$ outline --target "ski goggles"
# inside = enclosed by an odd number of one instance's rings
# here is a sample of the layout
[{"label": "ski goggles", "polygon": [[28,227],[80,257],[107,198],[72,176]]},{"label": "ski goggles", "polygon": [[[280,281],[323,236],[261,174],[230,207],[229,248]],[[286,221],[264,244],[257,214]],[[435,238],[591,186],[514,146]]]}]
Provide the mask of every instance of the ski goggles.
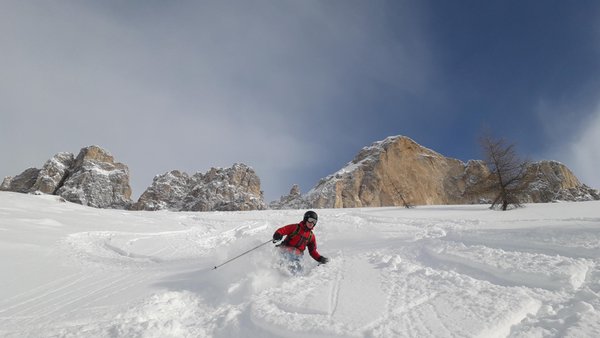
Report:
[{"label": "ski goggles", "polygon": [[317,219],[312,218],[308,218],[307,221],[307,223],[312,223],[313,225],[313,226],[317,224]]}]

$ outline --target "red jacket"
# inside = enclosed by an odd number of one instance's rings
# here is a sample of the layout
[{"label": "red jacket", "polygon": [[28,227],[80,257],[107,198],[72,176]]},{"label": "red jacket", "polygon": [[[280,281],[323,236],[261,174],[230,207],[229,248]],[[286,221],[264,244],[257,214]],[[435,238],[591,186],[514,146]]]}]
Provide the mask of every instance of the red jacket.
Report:
[{"label": "red jacket", "polygon": [[[317,245],[315,236],[310,229],[307,228],[304,221],[297,224],[290,224],[279,228],[276,232],[284,236],[288,236],[282,243],[282,247],[294,252],[299,255],[303,253],[306,247],[308,247],[309,253],[313,259],[319,261],[321,255],[317,251]],[[299,226],[299,232],[293,237],[289,238],[289,235],[293,234]]]}]

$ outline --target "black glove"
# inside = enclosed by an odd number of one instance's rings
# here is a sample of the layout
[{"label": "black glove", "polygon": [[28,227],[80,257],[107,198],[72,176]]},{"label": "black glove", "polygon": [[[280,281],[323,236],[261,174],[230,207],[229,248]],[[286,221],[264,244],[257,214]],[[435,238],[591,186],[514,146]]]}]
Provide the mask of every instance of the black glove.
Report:
[{"label": "black glove", "polygon": [[327,257],[321,256],[318,261],[320,262],[318,263],[325,264],[330,260]]},{"label": "black glove", "polygon": [[283,235],[279,234],[281,233],[275,232],[273,235],[273,243],[275,243],[283,238]]}]

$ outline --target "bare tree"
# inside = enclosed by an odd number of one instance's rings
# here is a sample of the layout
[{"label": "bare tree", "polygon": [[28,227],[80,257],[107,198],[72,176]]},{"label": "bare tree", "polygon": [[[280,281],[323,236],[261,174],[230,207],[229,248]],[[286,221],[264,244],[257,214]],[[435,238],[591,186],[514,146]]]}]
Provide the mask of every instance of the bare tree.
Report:
[{"label": "bare tree", "polygon": [[395,184],[391,183],[393,188],[398,196],[402,201],[403,206],[408,209],[413,208],[414,206],[413,204],[408,201],[407,200],[404,195],[404,194]]},{"label": "bare tree", "polygon": [[495,196],[492,201],[491,209],[499,208],[505,212],[511,204],[516,207],[520,207],[519,196],[523,194],[530,183],[526,172],[529,162],[520,158],[517,154],[515,149],[515,145],[507,142],[503,139],[495,139],[487,134],[480,138],[480,142],[490,174],[486,181],[482,186],[481,192],[490,195]]},{"label": "bare tree", "polygon": [[403,203],[403,206],[408,209],[414,207],[411,203],[407,201],[402,193],[399,193],[399,197],[400,197]]}]

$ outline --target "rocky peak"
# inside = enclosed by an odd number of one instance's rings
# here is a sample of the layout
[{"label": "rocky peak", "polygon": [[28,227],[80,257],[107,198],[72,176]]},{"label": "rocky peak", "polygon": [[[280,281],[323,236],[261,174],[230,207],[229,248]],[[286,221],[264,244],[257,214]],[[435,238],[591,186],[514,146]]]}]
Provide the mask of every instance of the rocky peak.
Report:
[{"label": "rocky peak", "polygon": [[34,168],[28,168],[18,175],[13,177],[11,176],[5,177],[1,185],[0,186],[0,190],[6,191],[10,191],[24,193],[32,192],[34,191],[33,187],[39,175],[40,169]]},{"label": "rocky peak", "polygon": [[291,188],[289,194],[284,196],[281,196],[279,201],[274,201],[270,203],[269,207],[272,209],[277,209],[290,208],[297,209],[304,208],[305,203],[302,198],[299,186],[295,183]]},{"label": "rocky peak", "polygon": [[167,209],[182,210],[185,196],[189,193],[189,188],[191,180],[187,174],[178,170],[173,170],[162,175],[158,175],[154,177],[152,185],[142,194],[138,200],[131,208],[135,210],[150,210],[148,211]]},{"label": "rocky peak", "polygon": [[115,163],[112,155],[105,150],[97,146],[93,145],[81,149],[75,161],[75,167],[81,167],[85,165],[85,163],[96,163],[100,164],[104,163],[112,165],[118,165],[121,163]]},{"label": "rocky peak", "polygon": [[296,184],[294,184],[291,188],[289,194],[289,196],[295,197],[300,196],[300,189],[298,185]]},{"label": "rocky peak", "polygon": [[[323,179],[305,195],[299,196],[288,195],[271,204],[271,208],[329,208],[399,206],[407,203],[411,205],[478,203],[491,196],[474,196],[468,192],[477,190],[476,186],[485,182],[489,174],[489,170],[483,161],[473,160],[466,163],[456,159],[449,158],[422,146],[406,136],[396,136],[386,138],[360,150],[353,160],[337,172]],[[547,161],[531,165],[529,169],[530,175],[536,175],[529,193],[523,197],[524,202],[544,202],[558,199],[571,200],[597,199],[597,191],[580,184],[574,175],[561,163]]]},{"label": "rocky peak", "polygon": [[530,182],[527,195],[521,196],[521,201],[526,202],[539,202],[568,201],[575,201],[596,200],[600,199],[598,191],[587,186],[581,183],[568,167],[561,163],[556,161],[539,161],[531,164],[527,169],[527,175]]},{"label": "rocky peak", "polygon": [[445,157],[436,152],[421,146],[411,139],[403,136],[396,136],[387,138],[362,149],[351,162],[339,171],[323,180],[307,194],[306,199],[309,207],[354,207],[402,205],[405,201],[415,205],[424,204],[447,204],[461,196],[465,185],[455,184],[465,173],[465,165],[460,161]]},{"label": "rocky peak", "polygon": [[58,189],[56,193],[69,201],[99,208],[115,208],[124,209],[129,207],[131,203],[131,188],[129,184],[129,170],[127,166],[121,163],[115,162],[113,156],[103,149],[97,146],[90,146],[82,149],[76,159],[63,185]]},{"label": "rocky peak", "polygon": [[62,185],[68,176],[70,169],[75,167],[75,162],[73,154],[64,152],[55,155],[45,163],[40,171],[34,186],[33,189],[48,194],[54,194]]},{"label": "rocky peak", "polygon": [[183,172],[176,170],[155,177],[153,183],[140,197],[132,208],[136,210],[156,210],[165,209],[183,211],[204,211],[217,210],[222,211],[245,210],[258,210],[266,208],[260,188],[260,180],[253,169],[243,164],[235,164],[230,168],[212,168],[206,173],[197,173],[191,176]]},{"label": "rocky peak", "polygon": [[129,183],[129,172],[127,166],[121,163],[114,162],[114,158],[105,150],[97,146],[90,146],[80,150],[79,154],[76,158],[70,153],[58,153],[45,163],[42,169],[30,168],[15,177],[7,177],[4,181],[1,189],[11,191],[27,193],[39,192],[58,195],[71,202],[101,208],[127,208],[131,202],[131,189]]}]

